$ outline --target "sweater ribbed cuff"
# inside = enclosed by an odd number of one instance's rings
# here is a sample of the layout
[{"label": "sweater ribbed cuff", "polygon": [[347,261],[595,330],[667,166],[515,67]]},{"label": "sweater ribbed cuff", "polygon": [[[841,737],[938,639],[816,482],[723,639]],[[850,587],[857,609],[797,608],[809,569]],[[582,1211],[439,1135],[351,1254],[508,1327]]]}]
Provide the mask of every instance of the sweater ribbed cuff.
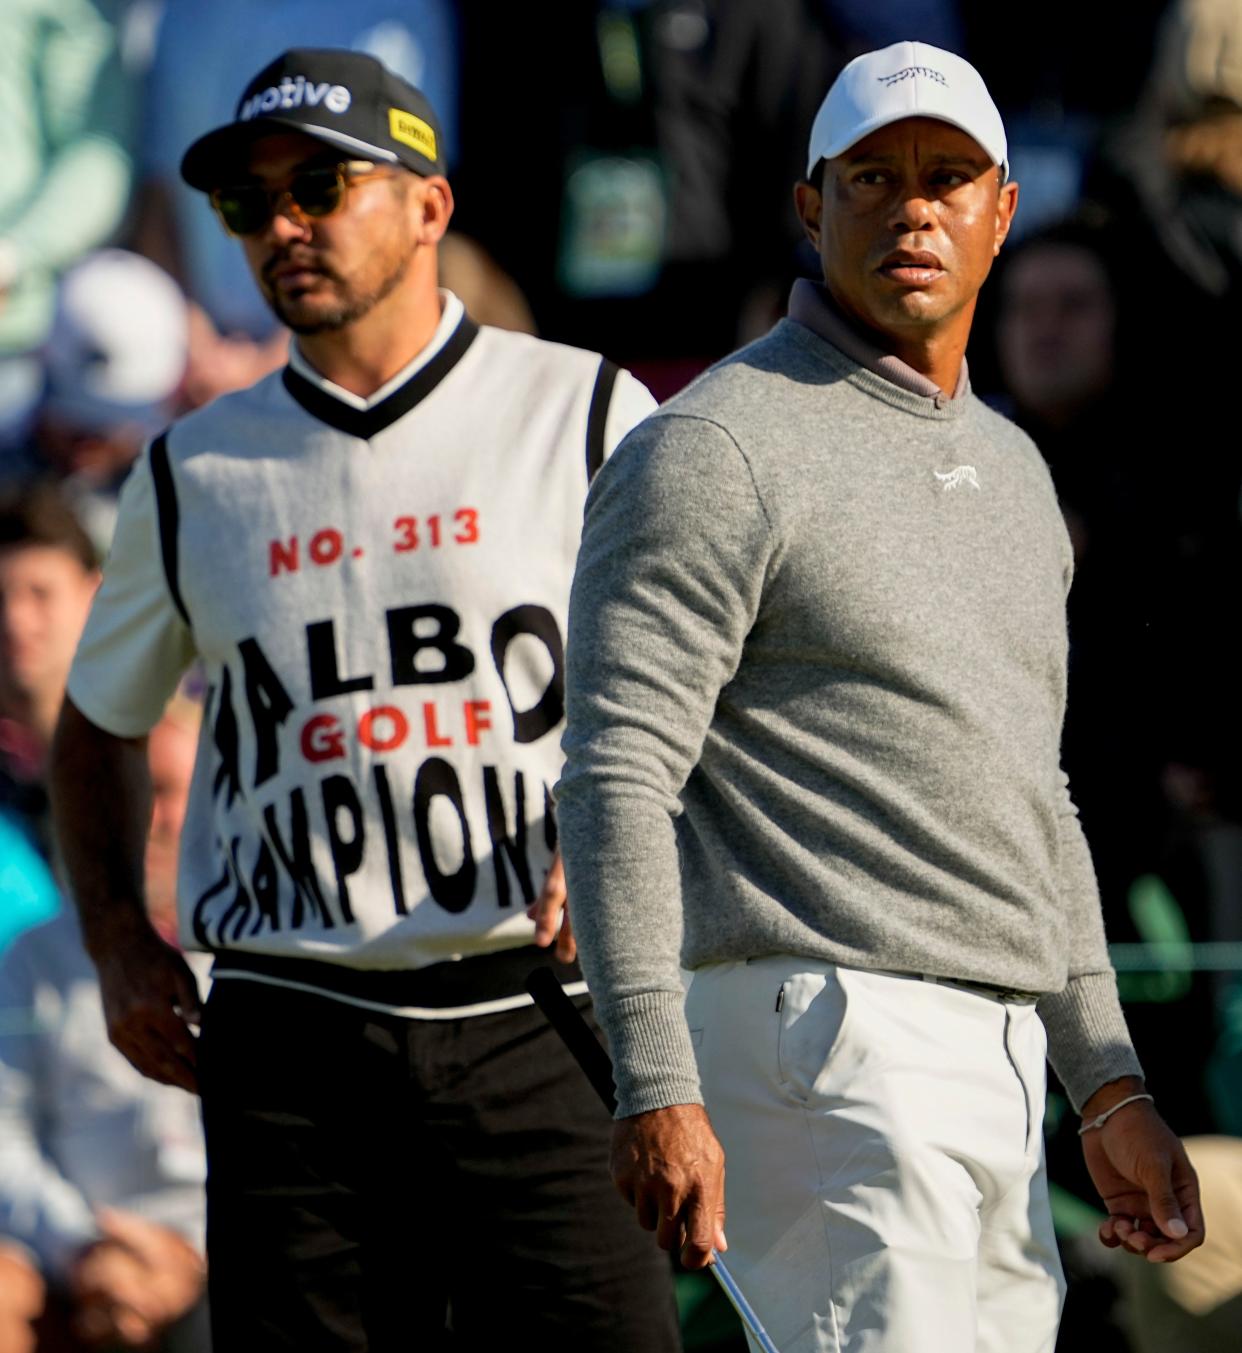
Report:
[{"label": "sweater ribbed cuff", "polygon": [[596,1013],[609,1036],[618,1101],[617,1118],[621,1118],[677,1104],[699,1104],[703,1103],[695,1057],[684,1012],[684,993],[657,991],[623,999]]},{"label": "sweater ribbed cuff", "polygon": [[1040,999],[1038,1010],[1047,1031],[1049,1060],[1065,1087],[1076,1113],[1099,1087],[1126,1076],[1143,1077],[1142,1068],[1133,1047],[1118,996],[1115,976],[1112,970],[1085,974],[1073,978],[1061,992]]}]

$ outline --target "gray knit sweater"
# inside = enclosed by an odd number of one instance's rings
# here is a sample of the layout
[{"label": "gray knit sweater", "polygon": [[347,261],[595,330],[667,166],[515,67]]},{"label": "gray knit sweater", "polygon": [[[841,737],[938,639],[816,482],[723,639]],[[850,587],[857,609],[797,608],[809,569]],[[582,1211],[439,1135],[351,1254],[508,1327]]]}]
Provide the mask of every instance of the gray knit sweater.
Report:
[{"label": "gray knit sweater", "polygon": [[1066,682],[1065,600],[1073,558],[1047,471],[1030,439],[969,394],[931,399],[864,367],[802,324],[790,320],[720,364],[632,432],[600,473],[592,490],[569,615],[567,763],[556,794],[569,893],[584,966],[615,1061],[620,1115],[701,1099],[678,968],[785,952],[871,969],[937,974],[1038,992],[1053,1064],[1078,1106],[1105,1081],[1140,1072],[1119,1007],[1089,855],[1058,759]]}]

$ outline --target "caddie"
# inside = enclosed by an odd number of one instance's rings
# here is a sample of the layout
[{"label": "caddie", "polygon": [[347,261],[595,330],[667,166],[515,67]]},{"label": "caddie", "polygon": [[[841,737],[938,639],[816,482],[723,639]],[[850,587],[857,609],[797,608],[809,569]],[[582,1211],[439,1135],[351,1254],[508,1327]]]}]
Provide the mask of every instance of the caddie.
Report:
[{"label": "caddie", "polygon": [[[474,325],[455,296],[437,289],[437,250],[453,209],[436,115],[420,92],[359,52],[289,50],[248,82],[234,121],[193,143],[181,168],[239,242],[268,305],[295,334],[287,368],[182,420],[152,442],[125,487],[112,554],[72,670],[52,766],[57,826],[88,948],[98,967],[111,1039],[148,1076],[202,1091],[208,1155],[208,1268],[213,1340],[223,1350],[434,1350],[493,1350],[521,1335],[540,1350],[673,1351],[679,1343],[667,1261],[634,1226],[607,1178],[609,1125],[581,1074],[523,990],[528,971],[547,963],[584,1005],[548,798],[561,766],[565,612],[588,480],[623,434],[654,407],[642,385],[597,355]],[[196,1004],[184,959],[156,935],[142,911],[141,870],[147,796],[141,745],[184,669],[198,658],[210,685],[178,875],[181,945],[214,953],[214,986],[196,1039]]]},{"label": "caddie", "polygon": [[[830,89],[814,123],[796,206],[824,279],[794,284],[787,319],[707,373],[633,432],[593,484],[571,603],[565,769],[557,791],[563,847],[582,958],[619,1081],[613,1176],[643,1224],[695,1266],[720,1247],[781,1353],[1052,1353],[1063,1291],[1041,1152],[1047,1054],[1081,1114],[1086,1161],[1108,1214],[1099,1238],[1157,1263],[1178,1259],[1204,1239],[1196,1180],[1181,1145],[1150,1102],[1119,1004],[1088,850],[1058,757],[1066,684],[1070,544],[1044,462],[1030,439],[972,395],[964,355],[977,298],[1018,206],[1001,118],[977,71],[955,54],[905,41],[853,60]],[[685,1003],[678,958],[694,974]]]}]

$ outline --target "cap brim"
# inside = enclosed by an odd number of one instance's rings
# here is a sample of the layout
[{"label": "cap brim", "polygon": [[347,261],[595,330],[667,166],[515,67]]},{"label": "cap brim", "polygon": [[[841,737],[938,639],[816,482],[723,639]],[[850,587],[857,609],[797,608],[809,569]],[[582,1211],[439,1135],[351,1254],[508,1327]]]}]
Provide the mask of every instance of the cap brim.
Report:
[{"label": "cap brim", "polygon": [[393,151],[336,131],[281,117],[265,116],[227,125],[206,134],[191,145],[183,157],[180,168],[182,178],[192,187],[206,192],[227,182],[229,178],[245,170],[245,156],[251,146],[262,137],[283,132],[297,132],[336,148],[373,161],[397,163],[399,158]]},{"label": "cap brim", "polygon": [[943,122],[965,133],[1001,168],[1003,180],[1008,178],[1008,158],[997,159],[993,151],[979,141],[975,130],[966,126],[960,121],[941,113],[927,110],[903,110],[895,113],[881,115],[869,120],[854,130],[845,144],[816,147],[808,163],[808,177],[813,175],[815,165],[822,159],[834,159],[876,131],[900,121],[918,118],[926,118]]}]

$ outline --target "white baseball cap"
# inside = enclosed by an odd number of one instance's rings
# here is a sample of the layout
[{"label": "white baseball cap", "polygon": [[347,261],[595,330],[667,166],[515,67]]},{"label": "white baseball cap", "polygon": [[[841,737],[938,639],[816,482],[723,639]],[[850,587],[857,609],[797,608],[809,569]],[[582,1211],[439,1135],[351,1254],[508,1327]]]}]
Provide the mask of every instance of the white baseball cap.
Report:
[{"label": "white baseball cap", "polygon": [[924,43],[905,41],[857,57],[843,69],[829,90],[815,118],[810,137],[807,175],[811,177],[819,160],[834,158],[879,128],[907,118],[922,117],[948,122],[972,137],[1001,168],[1003,180],[1008,178],[1007,140],[1002,119],[981,76],[970,63],[955,54]]},{"label": "white baseball cap", "polygon": [[103,432],[130,421],[156,432],[169,421],[171,402],[185,371],[188,354],[188,306],[178,286],[163,270],[142,256],[116,249],[104,249],[87,256],[61,278],[55,316],[44,354],[46,385],[43,410],[82,427]]}]

